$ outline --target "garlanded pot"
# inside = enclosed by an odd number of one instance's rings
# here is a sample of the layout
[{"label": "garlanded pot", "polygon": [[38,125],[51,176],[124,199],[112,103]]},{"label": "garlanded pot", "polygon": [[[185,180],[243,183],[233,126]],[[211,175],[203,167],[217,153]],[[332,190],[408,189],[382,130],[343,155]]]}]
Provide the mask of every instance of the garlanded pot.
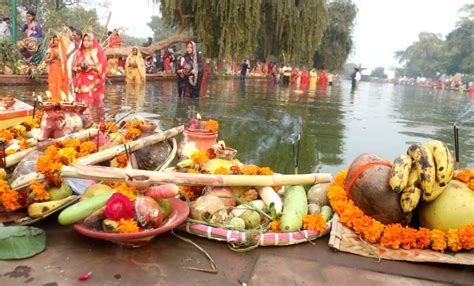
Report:
[{"label": "garlanded pot", "polygon": [[64,119],[65,123],[63,129],[65,134],[69,134],[74,133],[79,131],[82,127],[83,126],[81,117],[75,113],[75,107],[73,103],[61,102],[60,105],[61,110],[64,112]]},{"label": "garlanded pot", "polygon": [[41,140],[45,140],[51,138],[55,139],[64,136],[64,131],[63,129],[65,124],[64,120],[65,116],[63,112],[59,112],[55,110],[56,104],[54,103],[47,103],[43,105],[44,115],[42,118],[41,127]]},{"label": "garlanded pot", "polygon": [[187,128],[183,133],[184,137],[183,142],[184,140],[184,144],[189,143],[195,143],[196,147],[201,150],[206,150],[210,148],[217,143],[216,142],[218,136],[218,132],[213,132],[197,129],[191,129]]}]

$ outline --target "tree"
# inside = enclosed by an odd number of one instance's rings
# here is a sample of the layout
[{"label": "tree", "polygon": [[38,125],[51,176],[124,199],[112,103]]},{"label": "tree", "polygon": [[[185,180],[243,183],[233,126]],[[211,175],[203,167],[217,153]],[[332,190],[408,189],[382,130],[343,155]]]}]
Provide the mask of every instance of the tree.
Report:
[{"label": "tree", "polygon": [[288,62],[297,63],[310,60],[312,55],[320,43],[325,29],[327,11],[325,0],[235,0],[231,1],[213,0],[180,1],[168,0],[160,0],[163,18],[167,24],[177,29],[176,35],[180,35],[186,28],[190,28],[200,43],[204,53],[209,57],[222,58],[227,56],[248,57],[254,54],[258,46],[259,40],[258,36],[260,32],[264,32],[265,36],[262,49],[266,55],[275,55],[280,59]]},{"label": "tree", "polygon": [[372,71],[371,76],[372,77],[374,77],[382,79],[386,79],[387,77],[386,73],[385,75],[385,71],[384,67],[377,67]]},{"label": "tree", "polygon": [[147,24],[153,32],[154,33],[153,38],[156,40],[160,40],[171,36],[176,33],[175,29],[166,25],[162,17],[158,16],[152,16],[150,22],[147,23]]},{"label": "tree", "polygon": [[422,32],[418,34],[419,40],[411,45],[406,49],[402,51],[397,51],[395,54],[395,58],[397,58],[400,63],[404,63],[405,75],[412,77],[421,76],[433,78],[442,70],[442,56],[441,49],[443,42],[441,35],[427,32]]},{"label": "tree", "polygon": [[341,70],[352,50],[353,45],[352,36],[355,18],[357,14],[357,7],[353,4],[351,0],[336,0],[328,4],[328,23],[320,46],[313,55],[314,66],[320,69]]},{"label": "tree", "polygon": [[454,74],[458,72],[468,74],[474,74],[474,52],[473,48],[474,42],[474,4],[467,4],[460,9],[460,12],[467,14],[467,16],[463,16],[457,24],[456,29],[451,32],[446,36],[446,40],[443,44],[442,51],[445,57],[444,62],[444,69],[447,74]]}]

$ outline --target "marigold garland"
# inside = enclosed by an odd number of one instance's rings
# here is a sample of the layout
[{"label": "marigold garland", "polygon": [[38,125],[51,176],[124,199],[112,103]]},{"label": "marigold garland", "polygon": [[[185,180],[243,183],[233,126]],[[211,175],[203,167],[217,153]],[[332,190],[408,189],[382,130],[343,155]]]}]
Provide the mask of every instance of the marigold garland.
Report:
[{"label": "marigold garland", "polygon": [[84,157],[93,153],[97,152],[97,146],[95,142],[89,141],[88,141],[81,143],[79,146],[79,151],[77,155],[77,159],[78,158]]},{"label": "marigold garland", "polygon": [[195,163],[201,165],[203,165],[209,161],[209,157],[208,156],[207,151],[203,150],[201,150],[194,152],[191,156],[191,160]]},{"label": "marigold garland", "polygon": [[132,202],[135,200],[136,196],[136,189],[133,187],[129,186],[125,183],[117,183],[111,188],[113,188],[118,192],[128,197]]},{"label": "marigold garland", "polygon": [[322,232],[327,229],[327,225],[325,220],[324,219],[321,214],[309,214],[303,216],[303,229],[306,230],[313,230],[318,232]]},{"label": "marigold garland", "polygon": [[356,234],[361,235],[363,239],[371,243],[379,243],[384,247],[395,249],[401,248],[406,249],[417,248],[422,249],[431,247],[431,249],[442,252],[448,247],[452,252],[457,252],[463,249],[469,250],[474,248],[474,224],[467,225],[459,229],[449,230],[447,234],[440,230],[435,229],[431,230],[421,227],[417,230],[409,227],[403,227],[399,224],[385,225],[378,221],[364,214],[347,196],[345,190],[345,178],[347,175],[347,171],[343,170],[336,175],[333,183],[328,186],[327,193],[331,206],[339,216],[342,223],[353,230]]},{"label": "marigold garland", "polygon": [[227,175],[229,174],[229,170],[227,168],[223,167],[218,167],[214,172],[214,174],[219,175]]},{"label": "marigold garland", "polygon": [[44,184],[40,183],[36,181],[32,181],[30,184],[30,187],[31,189],[34,194],[34,196],[33,200],[36,201],[42,201],[47,200],[50,198],[49,194],[46,189]]},{"label": "marigold garland", "polygon": [[471,190],[474,190],[474,170],[467,168],[464,169],[464,170],[456,172],[455,178],[460,181],[467,184]]},{"label": "marigold garland", "polygon": [[7,181],[3,180],[0,180],[0,202],[7,211],[13,211],[21,207],[20,203],[18,201],[18,194],[15,190],[11,190],[11,189]]},{"label": "marigold garland", "polygon": [[4,130],[6,129],[0,131],[0,138],[2,138],[6,143],[7,141],[7,143],[13,139],[13,137],[12,133],[8,130]]},{"label": "marigold garland", "polygon": [[139,228],[136,220],[132,219],[126,220],[128,219],[120,219],[118,222],[118,227],[117,225],[116,231],[119,233],[135,233],[140,231],[140,228]]},{"label": "marigold garland", "polygon": [[30,148],[31,146],[30,147],[30,142],[26,141],[28,140],[24,140],[19,142],[20,150],[26,150]]},{"label": "marigold garland", "polygon": [[127,154],[123,153],[125,154],[121,154],[115,157],[115,159],[118,164],[118,168],[126,168],[128,163],[128,158]]}]

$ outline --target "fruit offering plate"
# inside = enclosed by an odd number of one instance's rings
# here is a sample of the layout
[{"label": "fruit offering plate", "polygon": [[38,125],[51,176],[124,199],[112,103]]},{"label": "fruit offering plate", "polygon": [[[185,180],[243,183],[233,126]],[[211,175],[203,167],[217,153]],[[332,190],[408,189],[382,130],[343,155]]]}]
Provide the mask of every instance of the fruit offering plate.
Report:
[{"label": "fruit offering plate", "polygon": [[74,224],[74,229],[78,232],[88,237],[106,240],[128,247],[134,248],[143,246],[149,243],[153,238],[159,234],[164,233],[177,227],[187,219],[189,214],[189,208],[186,202],[176,198],[172,198],[170,199],[172,210],[170,214],[159,227],[151,230],[146,230],[134,233],[105,233],[107,232],[93,230],[86,227],[80,223]]},{"label": "fruit offering plate", "polygon": [[4,221],[5,224],[9,226],[21,225],[22,226],[30,225],[44,219],[52,214],[56,213],[77,202],[80,198],[80,196],[88,186],[94,184],[94,181],[89,180],[73,179],[66,179],[74,194],[63,200],[63,204],[51,210],[44,213],[39,217],[33,218],[29,216],[26,210],[9,213],[5,213],[1,214],[0,222]]},{"label": "fruit offering plate", "polygon": [[467,265],[474,265],[474,252],[447,253],[443,253],[432,250],[424,249],[412,249],[408,250],[402,249],[395,250],[383,247],[378,244],[372,244],[363,240],[353,231],[345,226],[341,223],[337,214],[335,214],[333,218],[333,225],[330,236],[329,247],[336,249],[343,252],[347,252],[363,256],[381,259],[406,261],[415,262],[428,262],[454,264]]},{"label": "fruit offering plate", "polygon": [[262,233],[250,230],[245,232],[223,228],[212,227],[206,225],[187,222],[179,227],[180,230],[202,237],[219,241],[224,241],[230,244],[240,246],[285,246],[298,244],[308,242],[319,238],[329,233],[333,223],[331,219],[327,223],[327,227],[325,231],[321,232],[310,230],[305,230],[296,232],[282,233],[276,233],[272,232]]}]

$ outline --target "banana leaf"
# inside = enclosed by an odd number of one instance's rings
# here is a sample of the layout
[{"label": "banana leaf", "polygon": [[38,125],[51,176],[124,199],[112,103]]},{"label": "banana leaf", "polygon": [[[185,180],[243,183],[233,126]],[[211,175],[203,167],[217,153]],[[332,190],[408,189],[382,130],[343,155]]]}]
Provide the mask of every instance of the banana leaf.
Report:
[{"label": "banana leaf", "polygon": [[44,230],[35,227],[19,226],[4,227],[0,225],[0,260],[7,260],[28,258],[42,252],[46,246],[46,238]]}]

